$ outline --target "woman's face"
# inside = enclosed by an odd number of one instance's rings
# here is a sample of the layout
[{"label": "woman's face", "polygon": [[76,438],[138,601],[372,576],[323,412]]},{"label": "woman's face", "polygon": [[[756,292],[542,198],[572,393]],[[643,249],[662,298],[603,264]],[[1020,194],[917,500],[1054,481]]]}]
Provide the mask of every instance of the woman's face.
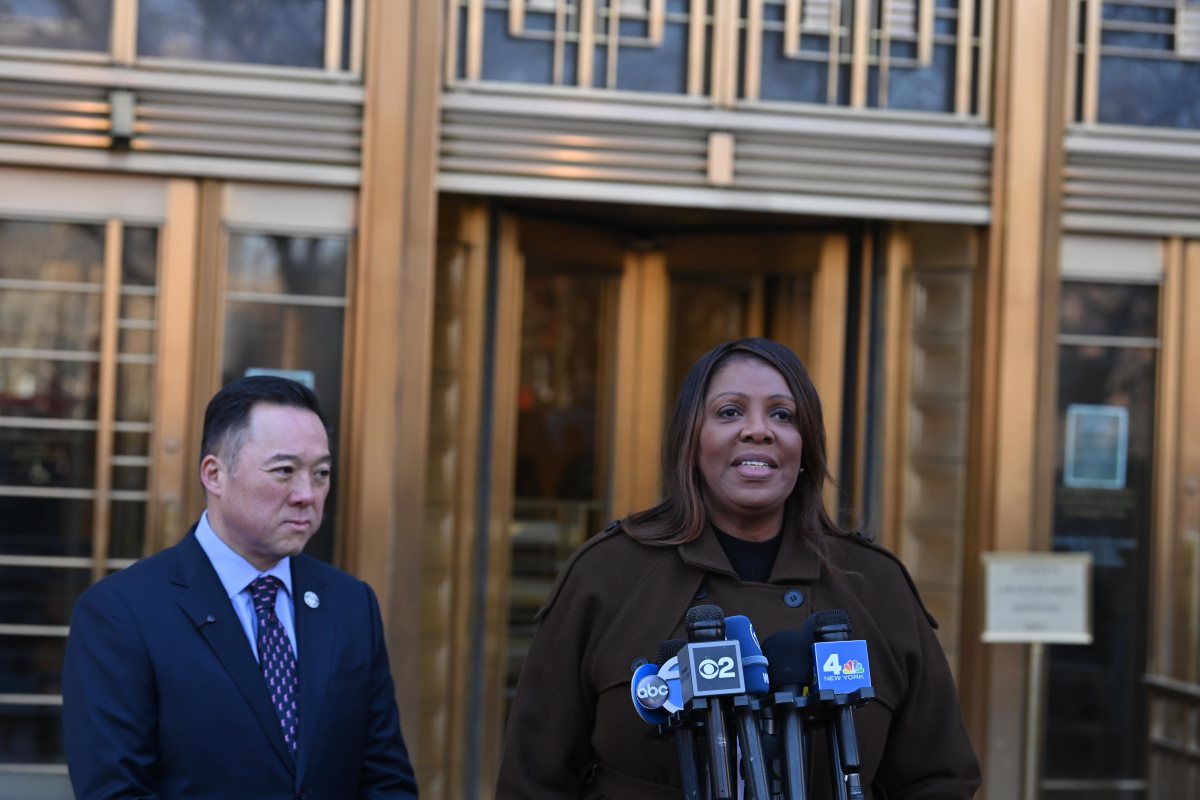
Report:
[{"label": "woman's face", "polygon": [[699,468],[703,482],[702,490],[713,525],[733,535],[754,541],[772,538],[780,529],[784,505],[794,486],[801,467],[803,441],[797,423],[797,402],[782,375],[767,363],[755,357],[737,357],[723,364],[710,381],[704,404],[699,443]]}]

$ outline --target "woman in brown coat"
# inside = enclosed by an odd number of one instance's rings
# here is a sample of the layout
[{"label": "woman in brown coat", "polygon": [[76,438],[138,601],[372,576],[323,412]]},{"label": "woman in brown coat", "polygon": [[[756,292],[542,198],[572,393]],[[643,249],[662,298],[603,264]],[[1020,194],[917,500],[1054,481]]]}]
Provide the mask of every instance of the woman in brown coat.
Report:
[{"label": "woman in brown coat", "polygon": [[[623,800],[681,797],[680,771],[674,743],[654,739],[631,705],[629,679],[642,658],[653,658],[661,641],[685,638],[685,614],[690,606],[715,603],[728,615],[746,614],[761,639],[780,630],[799,630],[812,613],[833,608],[847,611],[855,638],[867,641],[876,699],[854,712],[863,781],[869,798],[970,798],[979,784],[979,767],[964,727],[951,675],[933,628],[904,568],[892,555],[857,536],[841,532],[823,509],[822,490],[828,478],[821,404],[806,370],[792,351],[767,339],[748,339],[722,344],[697,361],[685,380],[663,443],[665,500],[658,506],[633,514],[587,542],[566,564],[540,616],[541,624],[524,665],[511,711],[497,794],[498,798],[613,798]],[[823,745],[818,741],[811,799],[832,797]]]}]

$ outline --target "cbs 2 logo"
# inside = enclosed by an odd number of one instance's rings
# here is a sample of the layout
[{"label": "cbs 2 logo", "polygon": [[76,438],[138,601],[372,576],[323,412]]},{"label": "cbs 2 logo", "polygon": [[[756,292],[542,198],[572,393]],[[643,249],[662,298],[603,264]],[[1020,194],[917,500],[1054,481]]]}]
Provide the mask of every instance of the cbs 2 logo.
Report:
[{"label": "cbs 2 logo", "polygon": [[730,657],[726,656],[716,660],[709,658],[700,661],[697,667],[698,671],[703,678],[710,680],[720,678],[736,678],[736,673],[734,667],[734,659]]}]

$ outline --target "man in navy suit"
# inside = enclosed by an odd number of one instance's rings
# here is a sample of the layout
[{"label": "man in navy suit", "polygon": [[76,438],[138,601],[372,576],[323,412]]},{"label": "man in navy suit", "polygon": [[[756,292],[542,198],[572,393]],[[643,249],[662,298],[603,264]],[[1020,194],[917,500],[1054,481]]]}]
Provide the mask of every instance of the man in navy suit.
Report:
[{"label": "man in navy suit", "polygon": [[377,600],[368,585],[301,553],[319,526],[330,485],[331,457],[326,421],[311,389],[279,377],[248,377],[227,385],[211,400],[205,414],[200,475],[207,496],[207,511],[181,543],[98,582],[81,596],[73,612],[63,676],[65,742],[71,781],[79,799],[154,798],[288,799],[417,798],[416,782],[402,737]]}]

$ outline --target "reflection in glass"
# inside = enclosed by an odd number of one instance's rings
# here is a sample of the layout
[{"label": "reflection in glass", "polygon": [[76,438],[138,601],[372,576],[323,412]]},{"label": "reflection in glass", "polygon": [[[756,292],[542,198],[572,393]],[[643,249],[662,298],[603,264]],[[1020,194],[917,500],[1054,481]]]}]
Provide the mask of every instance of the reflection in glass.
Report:
[{"label": "reflection in glass", "polygon": [[0,554],[87,557],[91,555],[92,544],[93,502],[89,499],[76,499],[0,496],[0,519],[5,521],[0,527]]},{"label": "reflection in glass", "polygon": [[49,488],[54,487],[89,488],[94,485],[95,471],[95,431],[0,428],[0,486]]},{"label": "reflection in glass", "polygon": [[[335,431],[332,444],[337,464],[337,436],[340,414],[349,240],[345,237],[303,237],[243,232],[229,236],[222,383],[228,383],[252,369],[292,370],[310,373],[322,407]],[[326,501],[324,522],[305,552],[330,561],[333,555],[336,485]]]},{"label": "reflection in glass", "polygon": [[140,0],[138,5],[137,46],[139,55],[179,59],[318,68],[324,67],[325,0],[273,0],[267,3],[256,0]]},{"label": "reflection in glass", "polygon": [[112,14],[112,0],[0,0],[0,46],[105,52],[109,49]]},{"label": "reflection in glass", "polygon": [[48,706],[0,705],[0,763],[32,763],[47,764],[64,762],[61,706]]},{"label": "reflection in glass", "polygon": [[535,628],[534,615],[546,598],[559,569],[571,552],[601,526],[602,499],[608,483],[598,459],[601,427],[598,389],[612,381],[602,370],[613,361],[607,349],[615,339],[614,318],[615,281],[608,276],[541,271],[531,264],[525,280],[523,305],[513,519],[511,527],[511,576],[509,607],[507,692],[510,699]]},{"label": "reflection in glass", "polygon": [[77,597],[90,584],[90,568],[56,568],[0,566],[0,624],[64,626],[68,624],[71,609]]},{"label": "reflection in glass", "polygon": [[58,694],[61,690],[61,674],[66,640],[62,637],[25,636],[5,636],[0,636],[0,694]]},{"label": "reflection in glass", "polygon": [[687,372],[698,358],[721,342],[742,336],[745,332],[750,290],[745,282],[733,282],[710,278],[675,276],[671,282],[670,313],[670,379],[668,385],[668,405],[673,402]]},{"label": "reflection in glass", "polygon": [[[142,557],[144,547],[143,536],[146,520],[146,505],[144,501],[114,500],[111,504],[111,523],[109,557],[116,559],[135,559]],[[114,487],[120,489],[126,487],[115,485],[121,476],[115,476]],[[146,482],[144,470],[142,470],[142,483]],[[131,468],[130,473],[137,472]]]},{"label": "reflection in glass", "polygon": [[[1050,648],[1045,767],[1044,776],[1049,779],[1139,779],[1145,777],[1145,694],[1140,680],[1147,653],[1146,624],[1152,535],[1157,348],[1141,346],[1146,336],[1154,336],[1157,323],[1157,287],[1149,286],[1064,282],[1060,296],[1060,325],[1063,332],[1139,337],[1127,345],[1060,345],[1056,485],[1052,546],[1057,551],[1089,552],[1093,558],[1093,644],[1085,646],[1055,646]],[[1077,404],[1128,413],[1125,485],[1117,488],[1071,487],[1064,480],[1067,410]]]}]

